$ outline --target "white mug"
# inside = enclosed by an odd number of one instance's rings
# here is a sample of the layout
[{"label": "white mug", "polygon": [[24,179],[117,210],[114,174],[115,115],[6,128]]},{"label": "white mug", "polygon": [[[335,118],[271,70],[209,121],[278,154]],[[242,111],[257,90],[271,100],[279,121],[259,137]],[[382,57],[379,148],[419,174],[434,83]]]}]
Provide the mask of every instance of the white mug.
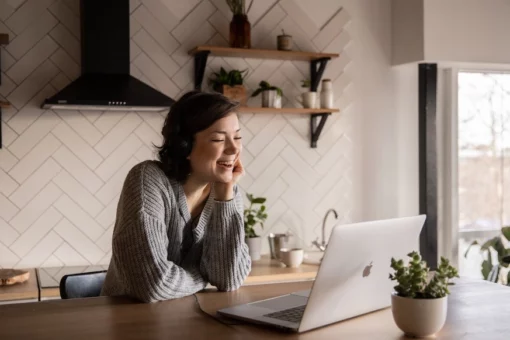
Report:
[{"label": "white mug", "polygon": [[280,249],[280,256],[281,262],[283,262],[287,267],[296,268],[300,266],[303,261],[304,255],[304,250],[300,248],[284,248]]},{"label": "white mug", "polygon": [[317,93],[315,92],[306,92],[301,94],[301,96],[296,97],[296,100],[305,108],[316,108],[317,97]]}]

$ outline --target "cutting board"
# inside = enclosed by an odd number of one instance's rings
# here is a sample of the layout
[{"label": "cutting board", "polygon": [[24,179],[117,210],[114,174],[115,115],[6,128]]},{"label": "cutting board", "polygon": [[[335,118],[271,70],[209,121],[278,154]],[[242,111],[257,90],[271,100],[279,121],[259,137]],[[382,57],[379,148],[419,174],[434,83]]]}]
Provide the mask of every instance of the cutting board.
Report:
[{"label": "cutting board", "polygon": [[4,286],[11,285],[24,282],[28,280],[30,276],[30,274],[28,271],[12,269],[0,269],[0,286]]}]

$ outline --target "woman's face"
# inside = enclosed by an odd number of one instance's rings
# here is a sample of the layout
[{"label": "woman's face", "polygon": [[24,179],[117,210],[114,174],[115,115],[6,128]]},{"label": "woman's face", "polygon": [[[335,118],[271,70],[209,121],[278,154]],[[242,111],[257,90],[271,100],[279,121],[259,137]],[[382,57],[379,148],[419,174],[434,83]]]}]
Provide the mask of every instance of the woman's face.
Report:
[{"label": "woman's face", "polygon": [[225,117],[218,120],[208,128],[195,134],[194,144],[191,152],[188,158],[191,164],[191,174],[201,181],[208,182],[220,182],[227,183],[232,181],[232,173],[234,165],[239,158],[242,150],[242,144],[238,118],[236,114],[232,113]]}]

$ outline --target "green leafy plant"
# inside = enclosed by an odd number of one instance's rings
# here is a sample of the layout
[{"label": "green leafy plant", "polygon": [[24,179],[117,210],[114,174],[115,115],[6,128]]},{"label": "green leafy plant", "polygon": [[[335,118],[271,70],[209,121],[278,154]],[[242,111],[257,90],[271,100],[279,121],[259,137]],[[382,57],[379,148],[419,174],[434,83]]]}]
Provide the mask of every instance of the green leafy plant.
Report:
[{"label": "green leafy plant", "polygon": [[254,97],[265,91],[274,90],[276,90],[278,95],[281,97],[282,95],[283,97],[283,91],[278,87],[270,85],[269,83],[265,81],[261,81],[259,84],[259,88],[255,90],[251,96]]},{"label": "green leafy plant", "polygon": [[249,207],[244,210],[244,221],[245,235],[249,238],[258,237],[254,229],[257,224],[261,224],[260,225],[263,230],[264,223],[267,218],[266,208],[264,204],[266,202],[266,198],[260,197],[255,197],[251,194],[247,194],[247,197],[250,203]]},{"label": "green leafy plant", "polygon": [[245,74],[248,70],[230,70],[228,73],[222,66],[219,72],[214,72],[209,80],[209,83],[216,92],[222,92],[223,85],[234,86],[239,85],[243,85]]},{"label": "green leafy plant", "polygon": [[456,269],[450,265],[448,259],[441,257],[440,265],[432,278],[428,279],[429,273],[429,269],[425,261],[423,261],[419,253],[414,251],[408,254],[410,258],[407,267],[402,259],[397,260],[393,258],[391,260],[391,267],[395,272],[389,275],[390,279],[399,283],[394,288],[398,296],[419,299],[430,299],[441,298],[449,294],[448,286],[453,284],[450,280],[455,277],[459,277]]},{"label": "green leafy plant", "polygon": [[[504,262],[502,259],[510,254],[510,248],[506,248],[503,241],[505,239],[510,242],[510,226],[501,227],[501,235],[496,236],[484,242],[480,248],[481,253],[484,254],[484,260],[481,266],[481,272],[484,279],[495,283],[502,282],[500,275],[502,268],[508,268],[509,264]],[[466,258],[473,245],[480,245],[475,239],[469,246],[464,255]],[[510,270],[507,274],[507,285],[510,286]],[[497,252],[497,263],[493,257],[493,251]]]},{"label": "green leafy plant", "polygon": [[305,88],[309,88],[311,87],[311,83],[310,79],[305,79],[301,81],[301,87]]},{"label": "green leafy plant", "polygon": [[228,5],[233,15],[247,15],[250,10],[253,3],[253,0],[252,0],[249,5],[247,9],[246,6],[246,1],[244,0],[225,0]]}]

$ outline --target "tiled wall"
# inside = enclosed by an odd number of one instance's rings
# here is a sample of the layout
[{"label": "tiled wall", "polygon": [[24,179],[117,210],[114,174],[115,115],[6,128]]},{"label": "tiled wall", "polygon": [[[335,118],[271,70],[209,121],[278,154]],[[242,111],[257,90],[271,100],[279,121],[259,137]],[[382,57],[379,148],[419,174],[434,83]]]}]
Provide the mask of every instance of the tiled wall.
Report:
[{"label": "tiled wall", "polygon": [[[111,237],[117,201],[125,175],[135,163],[154,157],[152,144],[160,141],[159,132],[165,116],[155,113],[45,111],[39,108],[42,101],[80,75],[79,0],[0,0],[0,33],[9,33],[12,42],[2,50],[0,95],[12,103],[12,108],[3,110],[2,121],[4,148],[0,150],[0,267],[20,267],[107,264],[111,255]],[[345,71],[350,62],[348,54],[350,15],[337,2],[329,1],[320,15],[309,16],[300,3],[292,0],[256,0],[250,14],[253,47],[275,48],[276,37],[283,29],[294,37],[295,49],[343,53],[341,57],[329,63],[325,76],[333,79],[336,103],[343,111],[329,118],[317,149],[309,148],[309,117],[278,114],[241,114],[246,174],[241,183],[244,191],[268,197],[269,216],[264,233],[292,230],[301,246],[308,246],[319,234],[323,215],[328,208],[336,207],[343,221],[350,221],[352,211],[352,156],[350,102],[352,87]],[[227,45],[228,27],[231,16],[224,0],[131,0],[131,74],[175,98],[192,88],[193,62],[186,52],[197,44]],[[220,67],[248,69],[247,87],[254,89],[261,79],[284,88],[284,105],[296,106],[295,98],[300,92],[300,81],[308,76],[309,64],[304,62],[224,58],[210,58],[206,75]],[[259,105],[259,98],[250,99],[250,105]]]}]

